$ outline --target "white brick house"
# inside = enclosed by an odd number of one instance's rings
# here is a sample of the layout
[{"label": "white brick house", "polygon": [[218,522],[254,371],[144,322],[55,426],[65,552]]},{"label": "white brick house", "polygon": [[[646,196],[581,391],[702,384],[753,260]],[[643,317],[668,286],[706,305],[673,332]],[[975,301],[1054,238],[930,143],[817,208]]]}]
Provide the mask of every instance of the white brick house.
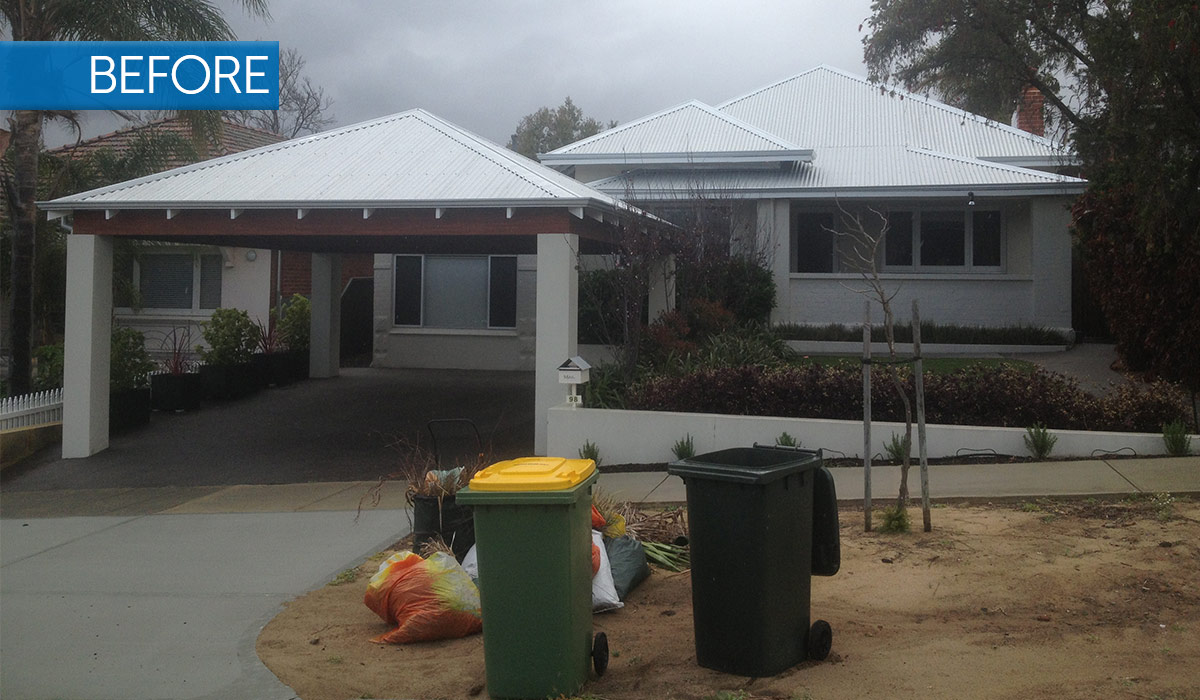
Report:
[{"label": "white brick house", "polygon": [[736,226],[761,238],[769,250],[778,290],[774,321],[805,324],[852,323],[862,319],[862,297],[847,289],[861,278],[843,262],[840,239],[827,229],[839,229],[842,208],[875,227],[885,215],[891,228],[877,264],[887,285],[900,290],[894,308],[907,311],[911,298],[920,298],[924,318],[940,322],[988,326],[1030,324],[1068,331],[1071,326],[1071,248],[1068,205],[1087,183],[1064,173],[1077,164],[1071,153],[1045,138],[922,97],[885,88],[824,65],[712,107],[695,101],[665,110],[539,156],[542,161],[599,190],[652,209],[698,196],[728,201]]}]

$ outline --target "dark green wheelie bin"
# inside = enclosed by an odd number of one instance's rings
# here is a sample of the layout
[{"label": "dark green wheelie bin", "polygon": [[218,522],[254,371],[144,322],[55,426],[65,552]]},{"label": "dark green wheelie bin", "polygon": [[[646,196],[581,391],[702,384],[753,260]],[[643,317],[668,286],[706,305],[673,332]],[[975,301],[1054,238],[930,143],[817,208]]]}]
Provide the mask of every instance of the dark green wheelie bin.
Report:
[{"label": "dark green wheelie bin", "polygon": [[829,654],[833,634],[828,623],[820,620],[810,625],[810,575],[835,575],[841,562],[835,491],[831,474],[824,468],[820,451],[758,446],[726,449],[670,463],[669,473],[683,477],[687,492],[694,626],[697,664],[726,673],[755,677],[773,676],[806,659],[822,660]]},{"label": "dark green wheelie bin", "polygon": [[483,621],[484,653],[488,694],[493,698],[540,698],[575,695],[588,679],[591,665],[602,674],[608,663],[607,639],[601,634],[592,637],[591,507],[593,486],[599,475],[592,460],[539,457],[499,462],[480,472],[457,496],[457,503],[473,506]]}]

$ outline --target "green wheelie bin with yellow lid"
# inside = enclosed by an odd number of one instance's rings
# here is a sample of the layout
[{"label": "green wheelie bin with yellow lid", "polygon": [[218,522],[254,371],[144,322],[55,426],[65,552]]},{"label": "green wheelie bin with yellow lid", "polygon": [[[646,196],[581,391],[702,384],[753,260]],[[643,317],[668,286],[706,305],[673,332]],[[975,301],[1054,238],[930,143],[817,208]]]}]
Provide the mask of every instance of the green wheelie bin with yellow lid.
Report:
[{"label": "green wheelie bin with yellow lid", "polygon": [[472,506],[474,511],[487,686],[492,698],[539,698],[575,695],[589,678],[589,666],[602,673],[608,662],[607,640],[602,635],[592,636],[591,497],[598,474],[593,460],[546,457],[530,457],[496,463],[479,472],[465,489],[458,492],[458,503]]}]

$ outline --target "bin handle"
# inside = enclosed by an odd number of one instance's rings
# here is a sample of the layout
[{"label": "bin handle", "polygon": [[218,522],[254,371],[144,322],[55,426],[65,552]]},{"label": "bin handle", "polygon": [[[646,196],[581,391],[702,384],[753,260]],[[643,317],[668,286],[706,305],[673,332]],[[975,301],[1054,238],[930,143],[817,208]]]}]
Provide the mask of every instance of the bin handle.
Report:
[{"label": "bin handle", "polygon": [[812,450],[798,446],[791,446],[775,444],[766,445],[755,442],[752,448],[761,449],[771,449],[792,452],[800,452],[814,454],[823,459],[823,449]]}]

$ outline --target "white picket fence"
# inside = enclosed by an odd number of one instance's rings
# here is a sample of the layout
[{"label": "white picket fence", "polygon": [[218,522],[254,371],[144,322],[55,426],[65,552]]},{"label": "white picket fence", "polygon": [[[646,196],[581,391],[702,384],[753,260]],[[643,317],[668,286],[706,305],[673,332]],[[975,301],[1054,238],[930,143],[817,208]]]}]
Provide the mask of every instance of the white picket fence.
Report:
[{"label": "white picket fence", "polygon": [[63,411],[63,388],[50,390],[0,399],[0,431],[32,426],[61,422]]}]

